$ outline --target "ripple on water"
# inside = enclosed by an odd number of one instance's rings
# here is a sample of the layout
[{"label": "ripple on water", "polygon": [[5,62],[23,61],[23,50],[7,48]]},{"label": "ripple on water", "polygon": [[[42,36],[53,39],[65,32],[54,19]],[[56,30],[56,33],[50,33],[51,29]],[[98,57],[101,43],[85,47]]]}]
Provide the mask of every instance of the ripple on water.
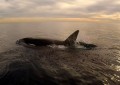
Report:
[{"label": "ripple on water", "polygon": [[[94,85],[119,85],[120,81],[120,66],[118,60],[117,62],[118,56],[117,57],[118,50],[114,51],[113,49],[97,49],[93,50],[77,49],[66,49],[62,50],[57,47],[57,48],[42,47],[37,49],[38,48],[28,48],[20,46],[21,47],[16,47],[15,49],[4,52],[0,54],[1,55],[0,60],[2,62],[4,62],[4,64],[0,63],[0,66],[6,66],[5,62],[9,64],[9,67],[7,66],[8,71],[2,70],[2,72],[5,72],[4,78],[2,75],[2,79],[7,79],[8,81],[10,77],[11,83],[12,81],[11,75],[12,76],[15,78],[17,75],[18,79],[22,79],[22,78],[19,74],[23,75],[23,73],[25,77],[25,81],[34,82],[33,84],[39,82],[46,80],[46,81],[56,85],[62,84],[67,84],[67,85],[71,83],[72,85],[74,84],[78,85],[83,84],[83,85],[87,84]],[[51,81],[52,78],[55,82]],[[17,80],[17,82],[20,82],[20,80]],[[36,80],[36,81],[33,80],[37,79]],[[22,84],[24,85],[26,83]],[[48,78],[45,77],[50,77]],[[30,78],[31,80],[28,79]]]}]

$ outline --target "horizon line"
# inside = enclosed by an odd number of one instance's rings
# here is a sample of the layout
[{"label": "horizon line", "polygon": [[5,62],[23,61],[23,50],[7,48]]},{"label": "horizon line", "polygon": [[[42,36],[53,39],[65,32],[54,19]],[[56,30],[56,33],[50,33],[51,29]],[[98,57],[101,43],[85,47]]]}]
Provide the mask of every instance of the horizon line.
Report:
[{"label": "horizon line", "polygon": [[59,21],[74,22],[102,22],[100,21],[104,22],[113,21],[117,21],[119,20],[107,19],[91,18],[55,18],[49,17],[51,18],[39,17],[11,17],[5,18],[1,17],[0,19],[0,23],[14,23],[27,22],[43,22],[56,21],[56,22]]}]

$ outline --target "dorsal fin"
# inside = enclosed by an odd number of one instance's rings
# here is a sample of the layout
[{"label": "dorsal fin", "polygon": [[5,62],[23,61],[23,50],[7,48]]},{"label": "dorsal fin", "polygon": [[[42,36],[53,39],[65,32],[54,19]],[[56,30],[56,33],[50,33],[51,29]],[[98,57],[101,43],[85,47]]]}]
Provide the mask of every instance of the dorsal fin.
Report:
[{"label": "dorsal fin", "polygon": [[65,42],[65,45],[74,45],[78,35],[79,31],[80,30],[77,30],[69,36],[64,42]]}]

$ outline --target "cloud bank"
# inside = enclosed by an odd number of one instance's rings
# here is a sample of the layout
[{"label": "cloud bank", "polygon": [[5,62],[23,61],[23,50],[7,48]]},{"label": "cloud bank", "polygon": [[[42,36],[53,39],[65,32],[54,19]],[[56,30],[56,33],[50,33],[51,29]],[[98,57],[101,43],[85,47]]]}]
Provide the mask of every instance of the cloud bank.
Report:
[{"label": "cloud bank", "polygon": [[105,18],[120,19],[120,0],[0,0],[0,17],[54,17],[71,18],[101,18]]}]

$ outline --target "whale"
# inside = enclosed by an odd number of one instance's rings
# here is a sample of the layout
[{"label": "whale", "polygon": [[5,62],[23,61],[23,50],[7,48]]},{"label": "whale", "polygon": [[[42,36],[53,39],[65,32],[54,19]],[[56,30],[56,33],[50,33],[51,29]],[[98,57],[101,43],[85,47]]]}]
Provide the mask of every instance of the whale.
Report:
[{"label": "whale", "polygon": [[92,49],[97,47],[98,46],[94,44],[90,44],[83,42],[78,42],[79,45],[83,46],[87,49]]},{"label": "whale", "polygon": [[58,40],[43,38],[34,38],[28,37],[17,40],[16,43],[17,44],[25,46],[27,45],[32,46],[44,46],[55,45],[59,45],[70,46],[74,46],[78,35],[79,34],[79,30],[77,30],[71,34],[68,38],[62,41]]}]

